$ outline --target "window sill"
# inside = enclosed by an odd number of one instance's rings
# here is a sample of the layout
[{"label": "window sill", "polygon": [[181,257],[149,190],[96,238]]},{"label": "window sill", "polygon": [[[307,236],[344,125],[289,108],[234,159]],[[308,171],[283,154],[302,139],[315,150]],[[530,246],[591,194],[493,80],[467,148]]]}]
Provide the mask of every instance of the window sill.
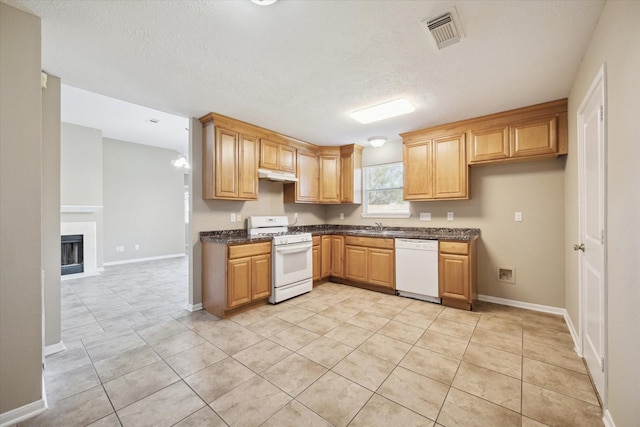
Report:
[{"label": "window sill", "polygon": [[389,218],[404,219],[412,217],[410,213],[390,213],[386,214],[382,213],[362,213],[360,214],[362,218]]}]

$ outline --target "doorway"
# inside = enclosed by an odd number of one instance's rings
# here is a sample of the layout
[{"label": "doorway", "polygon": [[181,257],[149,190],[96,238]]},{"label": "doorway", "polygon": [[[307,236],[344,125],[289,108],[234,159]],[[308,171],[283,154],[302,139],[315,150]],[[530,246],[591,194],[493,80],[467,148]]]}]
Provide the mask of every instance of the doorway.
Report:
[{"label": "doorway", "polygon": [[579,254],[580,324],[580,337],[582,353],[600,398],[605,402],[606,378],[607,304],[606,221],[606,70],[603,64],[578,110],[578,161],[579,181],[578,185],[579,221],[579,242],[573,247]]}]

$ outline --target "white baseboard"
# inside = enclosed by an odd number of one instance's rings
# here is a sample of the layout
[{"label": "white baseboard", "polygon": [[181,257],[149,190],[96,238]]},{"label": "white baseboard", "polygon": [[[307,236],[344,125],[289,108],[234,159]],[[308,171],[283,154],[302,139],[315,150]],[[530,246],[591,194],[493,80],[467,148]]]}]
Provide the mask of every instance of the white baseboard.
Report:
[{"label": "white baseboard", "polygon": [[34,417],[47,410],[47,406],[46,399],[42,399],[4,413],[0,414],[0,427],[7,427],[15,425],[30,418]]},{"label": "white baseboard", "polygon": [[565,309],[564,318],[574,343],[574,351],[581,357],[583,357],[582,352],[582,346],[579,339],[579,336],[571,319],[567,311]]},{"label": "white baseboard", "polygon": [[65,351],[67,349],[61,340],[60,342],[50,345],[44,347],[44,356],[48,356]]},{"label": "white baseboard", "polygon": [[608,409],[605,409],[604,411],[602,420],[605,427],[616,427],[614,422]]},{"label": "white baseboard", "polygon": [[562,315],[564,316],[566,310],[563,308],[537,304],[502,298],[479,294],[478,295],[478,300],[483,301],[499,304],[515,307],[527,309],[535,311],[548,313]]},{"label": "white baseboard", "polygon": [[141,262],[173,258],[184,257],[186,253],[177,253],[179,254],[174,254],[158,256],[153,257],[137,258],[125,260],[118,261],[104,262],[102,266],[110,266]]},{"label": "white baseboard", "polygon": [[190,304],[187,304],[187,310],[189,310],[191,312],[199,311],[203,309],[202,303],[199,303],[194,305]]}]

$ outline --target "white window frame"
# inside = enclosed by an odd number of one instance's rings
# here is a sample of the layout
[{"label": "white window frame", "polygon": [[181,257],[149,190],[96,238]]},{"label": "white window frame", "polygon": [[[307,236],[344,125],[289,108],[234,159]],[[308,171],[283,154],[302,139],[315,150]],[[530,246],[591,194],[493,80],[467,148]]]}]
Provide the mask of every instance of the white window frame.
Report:
[{"label": "white window frame", "polygon": [[[366,218],[408,218],[411,216],[410,209],[410,205],[407,201],[407,208],[406,212],[402,211],[383,213],[378,212],[372,213],[368,212],[368,206],[369,188],[367,188],[367,168],[374,168],[380,166],[386,166],[396,164],[402,165],[403,173],[404,173],[403,161],[399,162],[394,162],[364,166],[362,171],[363,177],[362,176],[363,186],[363,200],[361,217]],[[403,187],[399,187],[399,189],[403,189]]]}]

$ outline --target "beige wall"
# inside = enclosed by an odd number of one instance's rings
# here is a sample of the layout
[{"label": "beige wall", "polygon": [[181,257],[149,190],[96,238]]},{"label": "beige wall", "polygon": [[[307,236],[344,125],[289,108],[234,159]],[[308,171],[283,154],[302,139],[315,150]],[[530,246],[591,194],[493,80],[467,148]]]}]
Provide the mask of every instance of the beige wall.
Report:
[{"label": "beige wall", "polygon": [[[202,127],[198,119],[191,119],[190,128],[190,156],[192,169],[191,178],[191,243],[189,250],[190,256],[190,303],[195,305],[201,302],[201,248],[199,240],[199,232],[204,231],[231,229],[244,229],[247,217],[253,215],[287,215],[293,223],[293,213],[299,213],[298,225],[304,225],[321,224],[325,222],[325,210],[323,206],[307,204],[283,204],[283,183],[260,181],[259,188],[259,200],[251,201],[202,200]],[[230,222],[230,213],[242,214],[242,222]]]},{"label": "beige wall", "polygon": [[42,200],[43,211],[42,224],[42,243],[44,279],[45,342],[45,346],[50,346],[61,342],[61,310],[60,255],[61,246],[60,239],[60,146],[61,125],[60,120],[61,82],[59,78],[49,75],[46,89],[42,93],[43,99],[42,116],[42,183],[43,187]]},{"label": "beige wall", "polygon": [[103,148],[102,131],[96,129],[62,122],[61,127],[61,154],[60,205],[82,205],[101,206],[93,213],[61,213],[61,222],[96,222],[97,258],[97,266],[100,270],[103,266],[104,255],[103,222],[103,154]]},{"label": "beige wall", "polygon": [[566,174],[565,221],[573,226],[566,228],[566,306],[575,326],[579,328],[578,258],[570,248],[578,239],[577,218],[577,142],[576,119],[577,111],[600,67],[606,63],[607,105],[607,149],[608,153],[607,192],[607,230],[606,234],[608,266],[607,279],[608,342],[607,347],[608,399],[605,403],[616,426],[638,425],[638,403],[640,399],[640,371],[637,360],[640,353],[640,262],[640,229],[638,222],[640,215],[640,180],[638,176],[638,165],[640,161],[640,86],[637,81],[640,74],[640,1],[607,1],[570,93],[569,114],[569,155]]},{"label": "beige wall", "polygon": [[[474,167],[470,168],[471,199],[461,201],[410,202],[411,219],[391,219],[361,218],[361,206],[336,205],[327,209],[327,222],[335,224],[371,225],[380,221],[386,226],[429,227],[471,227],[481,229],[481,239],[478,246],[478,290],[480,294],[555,307],[564,307],[564,255],[563,190],[564,158],[520,163]],[[516,284],[497,282],[497,267],[514,267],[516,271]],[[432,221],[419,221],[420,212],[431,212]],[[376,148],[366,147],[363,153],[363,161],[372,162],[369,151]],[[515,223],[513,214],[517,211],[522,212],[524,221]],[[384,158],[398,158],[397,154],[388,150]],[[447,212],[454,212],[454,221],[446,221]],[[391,144],[395,151],[402,150],[402,144]],[[345,220],[338,219],[340,212],[345,214]]]},{"label": "beige wall", "polygon": [[20,11],[4,3],[0,4],[0,259],[0,414],[39,401],[42,397],[42,262],[41,247],[42,172],[41,168],[42,154],[42,95],[40,87],[41,63],[41,22],[39,18]]},{"label": "beige wall", "polygon": [[[184,171],[171,165],[171,160],[176,158],[179,153],[173,150],[166,149],[111,139],[103,138],[103,202],[104,235],[103,246],[105,263],[150,257],[181,254],[185,254],[184,199]],[[115,252],[116,246],[124,246],[125,252]]]}]

